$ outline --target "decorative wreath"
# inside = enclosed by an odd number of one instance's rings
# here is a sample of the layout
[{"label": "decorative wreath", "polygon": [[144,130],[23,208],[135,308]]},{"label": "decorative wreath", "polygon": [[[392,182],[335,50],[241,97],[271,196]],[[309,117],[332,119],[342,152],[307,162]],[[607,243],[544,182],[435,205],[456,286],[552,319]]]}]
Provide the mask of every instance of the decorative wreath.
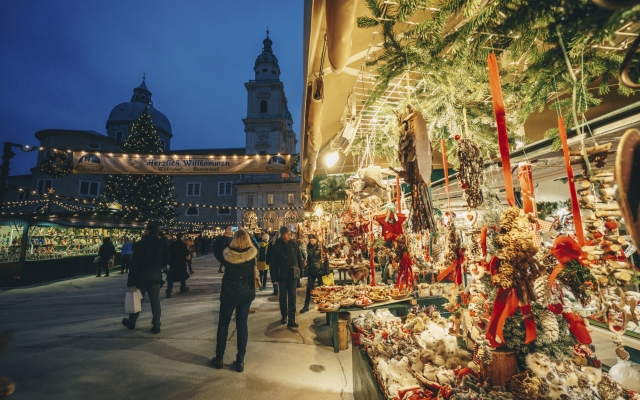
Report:
[{"label": "decorative wreath", "polygon": [[73,166],[73,162],[69,158],[64,152],[54,152],[44,159],[41,165],[42,172],[43,172],[56,178],[61,178],[67,175],[72,172]]}]

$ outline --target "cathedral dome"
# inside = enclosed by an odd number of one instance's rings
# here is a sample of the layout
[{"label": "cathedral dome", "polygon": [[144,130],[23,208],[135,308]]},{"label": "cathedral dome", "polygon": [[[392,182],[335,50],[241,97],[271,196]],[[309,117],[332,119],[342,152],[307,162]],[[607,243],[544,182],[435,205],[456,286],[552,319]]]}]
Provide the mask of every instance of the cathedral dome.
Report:
[{"label": "cathedral dome", "polygon": [[171,125],[167,117],[161,112],[154,108],[151,99],[151,93],[148,89],[145,82],[145,77],[141,85],[135,88],[130,102],[126,102],[119,104],[111,110],[107,124],[107,130],[109,131],[110,126],[124,124],[129,125],[139,117],[147,107],[153,123],[161,136],[172,137],[172,130]]},{"label": "cathedral dome", "polygon": [[114,107],[109,116],[108,125],[112,122],[132,122],[138,119],[148,105],[148,112],[156,129],[160,129],[172,136],[172,130],[171,125],[167,117],[161,112],[156,109],[152,105],[139,102],[125,102]]}]

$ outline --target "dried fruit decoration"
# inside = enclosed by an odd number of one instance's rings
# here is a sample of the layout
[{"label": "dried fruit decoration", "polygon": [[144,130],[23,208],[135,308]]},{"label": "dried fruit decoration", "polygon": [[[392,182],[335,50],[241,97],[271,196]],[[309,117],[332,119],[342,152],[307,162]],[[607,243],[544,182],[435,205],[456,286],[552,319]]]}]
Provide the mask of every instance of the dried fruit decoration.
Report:
[{"label": "dried fruit decoration", "polygon": [[457,155],[460,165],[458,174],[461,186],[464,190],[468,207],[473,208],[477,208],[482,204],[484,200],[481,189],[483,182],[483,176],[484,164],[482,154],[479,147],[469,138],[463,138],[458,141],[458,148]]}]

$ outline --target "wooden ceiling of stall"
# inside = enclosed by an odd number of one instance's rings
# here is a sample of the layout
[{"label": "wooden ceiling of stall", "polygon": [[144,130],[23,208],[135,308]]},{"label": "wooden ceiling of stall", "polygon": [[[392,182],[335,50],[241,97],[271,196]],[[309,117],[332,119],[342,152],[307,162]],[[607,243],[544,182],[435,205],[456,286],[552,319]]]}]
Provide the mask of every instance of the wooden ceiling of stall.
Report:
[{"label": "wooden ceiling of stall", "polygon": [[[373,88],[377,76],[375,67],[365,67],[366,56],[370,56],[380,49],[382,37],[373,29],[364,29],[354,28],[350,56],[345,69],[339,74],[332,73],[327,56],[322,59],[325,30],[325,0],[305,0],[303,67],[304,88],[303,99],[307,99],[307,86],[320,73],[321,65],[324,78],[324,99],[322,113],[321,131],[323,140],[317,165],[316,174],[353,173],[360,167],[361,160],[357,157],[340,155],[339,161],[331,168],[326,167],[323,159],[330,141],[341,132],[343,125],[341,121],[350,93],[354,93],[357,111],[363,116],[357,135],[366,134],[366,130],[375,128],[379,106],[371,106],[363,109],[369,90]],[[525,133],[530,142],[537,141],[543,138],[544,132],[556,126],[556,112],[547,108],[541,112],[532,114],[524,125]],[[414,72],[409,72],[391,81],[382,98],[386,107],[398,104],[405,98],[407,90],[405,76],[408,73],[410,78],[421,79],[421,74]],[[603,97],[602,105],[588,110],[587,119],[595,118],[634,102],[637,98],[619,96],[614,89],[611,93]],[[306,100],[302,108],[302,120],[300,152],[303,161],[305,157]],[[358,0],[356,16],[372,16],[363,0]],[[415,17],[410,23],[420,22],[430,17],[433,11],[425,10]],[[442,155],[434,148],[434,168],[442,168]],[[450,21],[448,25],[452,30],[458,21]],[[385,161],[378,159],[376,164],[386,167]],[[633,26],[632,32],[637,32],[637,25]],[[302,188],[307,188],[303,179]]]}]

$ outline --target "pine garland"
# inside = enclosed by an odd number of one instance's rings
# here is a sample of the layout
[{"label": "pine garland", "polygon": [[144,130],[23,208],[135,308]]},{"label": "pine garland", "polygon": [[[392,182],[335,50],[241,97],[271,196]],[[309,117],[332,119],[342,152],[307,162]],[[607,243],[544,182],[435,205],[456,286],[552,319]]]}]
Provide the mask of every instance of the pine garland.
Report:
[{"label": "pine garland", "polygon": [[538,352],[546,355],[556,361],[561,361],[572,355],[573,350],[572,346],[576,343],[573,336],[569,331],[569,324],[561,316],[551,315],[557,320],[558,326],[558,340],[549,343],[540,317],[540,313],[546,314],[548,311],[533,302],[532,309],[535,317],[537,338],[534,342],[528,344],[524,344],[526,334],[524,321],[522,317],[522,313],[518,310],[513,317],[506,320],[503,331],[505,339],[505,345],[514,351],[520,367],[526,369],[525,359],[528,354]]},{"label": "pine garland", "polygon": [[[114,201],[127,204],[133,209],[125,216],[139,218],[158,222],[165,226],[175,226],[175,207],[177,203],[173,194],[173,185],[169,176],[163,175],[144,175],[123,174],[119,175],[110,175],[105,184],[105,189],[101,195],[104,204]],[[132,123],[129,135],[121,147],[122,152],[130,154],[159,154],[163,152],[162,144],[147,109]]]},{"label": "pine garland", "polygon": [[[368,101],[369,106],[376,103],[394,78],[401,76],[408,70],[421,73],[424,79],[413,83],[417,88],[410,103],[431,121],[430,134],[432,140],[445,139],[452,166],[457,166],[453,135],[462,133],[463,120],[462,111],[466,107],[472,137],[487,156],[494,153],[497,147],[491,102],[485,101],[490,95],[486,66],[487,54],[494,52],[510,64],[502,67],[502,84],[509,131],[516,131],[532,113],[542,110],[557,93],[576,92],[578,117],[601,101],[587,87],[601,78],[597,96],[609,93],[609,83],[618,73],[624,55],[599,50],[597,46],[608,45],[615,31],[640,17],[638,7],[612,11],[601,9],[588,0],[565,1],[511,0],[485,2],[477,0],[447,0],[437,3],[438,10],[418,24],[404,24],[425,13],[424,7],[433,7],[432,0],[403,0],[393,3],[367,0],[366,5],[373,16],[358,17],[358,26],[363,29],[376,28],[383,37],[383,49],[367,62],[367,66],[376,66],[379,77]],[[370,134],[368,140],[358,139],[356,143],[393,143],[385,126]],[[561,37],[566,46],[572,67],[580,69],[578,86],[574,86],[559,44]],[[551,104],[561,110],[567,121],[574,122],[571,95]],[[630,95],[634,91],[620,84],[616,88],[621,95]],[[356,146],[351,153],[362,150],[362,146]]]}]

